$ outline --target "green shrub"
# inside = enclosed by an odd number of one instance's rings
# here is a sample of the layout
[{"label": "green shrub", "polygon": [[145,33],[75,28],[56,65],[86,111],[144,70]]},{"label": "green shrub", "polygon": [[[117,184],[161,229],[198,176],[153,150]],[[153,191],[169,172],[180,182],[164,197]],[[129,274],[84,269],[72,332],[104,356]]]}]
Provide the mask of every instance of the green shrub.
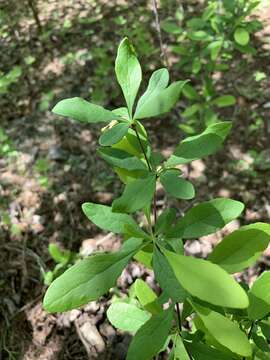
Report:
[{"label": "green shrub", "polygon": [[230,73],[234,61],[241,58],[240,54],[251,56],[257,54],[253,43],[252,35],[261,28],[261,24],[258,20],[250,19],[250,15],[260,2],[255,0],[228,0],[224,1],[208,0],[202,10],[198,10],[196,14],[186,11],[180,14],[176,12],[175,18],[167,20],[162,23],[162,28],[169,36],[168,42],[172,52],[180,59],[175,63],[174,68],[179,70],[193,81],[185,87],[184,94],[188,102],[188,106],[181,114],[185,121],[179,127],[188,134],[192,134],[205,126],[218,121],[220,108],[229,107],[235,104],[236,100],[233,93],[222,94],[217,87],[217,81],[213,75],[218,72],[223,76]]},{"label": "green shrub", "polygon": [[[244,226],[228,235],[217,245],[205,260],[185,255],[184,248],[186,242],[218,231],[242,213],[244,206],[241,202],[225,198],[218,198],[194,205],[181,217],[174,208],[167,208],[158,217],[156,203],[156,185],[159,181],[168,195],[187,200],[194,198],[195,192],[192,183],[184,179],[180,166],[212,154],[219,150],[231,129],[231,122],[212,123],[202,133],[185,139],[177,145],[172,155],[167,159],[152,150],[148,136],[142,122],[170,111],[178,100],[186,81],[177,81],[170,84],[168,71],[164,68],[154,72],[144,93],[135,104],[142,76],[141,68],[132,46],[126,37],[119,46],[115,67],[116,75],[124,95],[126,106],[112,111],[79,98],[73,98],[60,101],[53,109],[53,113],[86,123],[108,123],[99,140],[100,145],[98,152],[102,159],[109,163],[125,184],[123,194],[109,206],[89,202],[82,205],[83,212],[93,223],[103,230],[123,235],[123,244],[119,251],[112,253],[98,253],[79,261],[51,283],[44,299],[44,308],[50,312],[59,312],[74,309],[107,294],[130,261],[135,259],[154,271],[155,279],[162,290],[159,296],[140,278],[131,286],[128,297],[113,302],[107,313],[109,321],[116,327],[134,334],[127,355],[128,360],[150,360],[162,351],[170,351],[169,359],[206,360],[269,359],[270,321],[270,272],[265,272],[258,278],[250,289],[247,284],[239,284],[232,275],[241,271],[254,264],[270,242],[270,224],[257,223]],[[144,214],[147,226],[140,226],[135,219],[135,214],[140,211]],[[192,324],[190,332],[182,323],[187,320]]]}]

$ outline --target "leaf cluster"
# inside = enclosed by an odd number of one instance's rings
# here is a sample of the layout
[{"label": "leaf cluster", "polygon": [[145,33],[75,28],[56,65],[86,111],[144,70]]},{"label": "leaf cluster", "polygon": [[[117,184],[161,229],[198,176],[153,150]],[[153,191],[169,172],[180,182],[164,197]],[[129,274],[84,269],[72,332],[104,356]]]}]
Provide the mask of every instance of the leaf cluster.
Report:
[{"label": "leaf cluster", "polygon": [[[169,74],[165,68],[155,71],[150,78],[147,89],[136,102],[142,75],[141,67],[132,45],[126,37],[119,45],[115,66],[116,76],[125,98],[126,106],[112,111],[79,98],[66,99],[59,102],[52,111],[56,114],[86,123],[105,123],[99,142],[98,154],[112,167],[124,184],[123,193],[108,206],[89,202],[83,204],[82,209],[87,218],[102,230],[120,234],[124,240],[121,249],[113,253],[98,253],[80,260],[53,281],[46,293],[43,304],[47,311],[54,312],[71,310],[106,295],[115,285],[124,268],[134,258],[152,270],[162,293],[157,294],[140,278],[131,286],[128,298],[114,299],[107,313],[109,321],[117,328],[134,334],[127,355],[128,360],[138,359],[149,360],[164,350],[170,352],[169,359],[206,360],[269,359],[270,307],[270,272],[263,273],[250,288],[245,284],[238,283],[232,275],[241,272],[256,262],[270,242],[270,225],[260,222],[244,226],[228,235],[216,246],[206,260],[185,255],[185,243],[220,230],[243,212],[244,206],[240,201],[224,198],[217,198],[191,206],[185,214],[179,215],[175,208],[167,208],[158,215],[155,198],[156,188],[158,181],[169,196],[185,200],[194,199],[195,191],[193,184],[183,177],[182,166],[215,153],[220,149],[231,129],[231,122],[214,122],[200,133],[186,138],[176,146],[171,156],[165,159],[160,153],[153,152],[148,135],[143,125],[143,119],[150,119],[170,111],[178,100],[187,81],[177,81],[169,84]],[[144,226],[135,220],[137,212],[144,214],[146,221]],[[193,324],[190,332],[185,329],[182,323],[186,320]]]},{"label": "leaf cluster", "polygon": [[192,84],[188,84],[184,90],[184,94],[189,104],[182,112],[184,122],[180,124],[180,128],[188,134],[192,134],[206,125],[218,121],[220,108],[229,107],[236,103],[235,96],[231,93],[220,94],[214,74],[224,75],[230,71],[232,64],[232,60],[241,55],[247,55],[252,56],[256,55],[256,50],[252,43],[252,35],[261,28],[261,23],[257,20],[249,18],[252,12],[260,2],[255,0],[228,0],[224,1],[208,0],[198,14],[191,13],[187,10],[177,11],[174,18],[165,20],[162,24],[162,29],[168,34],[171,52],[180,58],[174,66],[192,80]]}]

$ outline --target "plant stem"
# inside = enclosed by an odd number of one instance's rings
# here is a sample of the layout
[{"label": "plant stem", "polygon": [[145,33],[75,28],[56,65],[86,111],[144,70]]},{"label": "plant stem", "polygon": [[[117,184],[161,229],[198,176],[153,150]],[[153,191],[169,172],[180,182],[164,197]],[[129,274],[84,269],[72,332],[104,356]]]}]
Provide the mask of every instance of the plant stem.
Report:
[{"label": "plant stem", "polygon": [[[139,143],[144,156],[146,162],[149,170],[151,173],[153,170],[147,157],[147,155],[144,148],[142,143],[140,137],[135,124],[133,127],[132,125],[132,129],[134,129],[135,133]],[[154,226],[155,226],[157,218],[157,214],[156,195],[156,189],[155,189],[153,201],[153,208],[154,222]]]},{"label": "plant stem", "polygon": [[152,0],[153,14],[154,12],[155,20],[155,24],[158,36],[161,53],[161,58],[162,58],[164,62],[166,67],[169,68],[169,63],[168,58],[164,44],[162,38],[161,29],[160,24],[159,17],[156,0]]},{"label": "plant stem", "polygon": [[179,303],[176,303],[176,310],[177,314],[178,322],[179,333],[181,333],[182,329],[181,320],[181,315],[179,305]]},{"label": "plant stem", "polygon": [[148,159],[144,148],[139,135],[135,124],[132,128],[133,128],[135,132],[139,143],[144,156],[146,162],[148,167],[149,171],[152,171],[152,169]]},{"label": "plant stem", "polygon": [[155,189],[153,201],[153,208],[154,220],[154,224],[156,224],[157,218],[157,206],[156,201],[157,203],[157,198],[156,189]]},{"label": "plant stem", "polygon": [[34,19],[36,23],[37,27],[39,33],[42,33],[42,27],[41,22],[39,16],[38,9],[36,4],[35,1],[31,0],[28,0],[28,4],[33,14]]}]

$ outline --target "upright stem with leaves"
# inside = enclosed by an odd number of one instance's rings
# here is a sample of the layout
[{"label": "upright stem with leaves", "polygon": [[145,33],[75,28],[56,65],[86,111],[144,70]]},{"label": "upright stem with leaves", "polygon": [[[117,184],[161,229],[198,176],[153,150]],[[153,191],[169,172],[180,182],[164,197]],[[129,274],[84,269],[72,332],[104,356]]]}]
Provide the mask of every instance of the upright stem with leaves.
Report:
[{"label": "upright stem with leaves", "polygon": [[[127,360],[152,360],[161,352],[168,351],[170,360],[200,360],[203,354],[204,359],[241,360],[266,359],[270,328],[270,272],[266,271],[256,280],[251,288],[241,286],[232,275],[241,271],[254,264],[270,242],[270,225],[259,222],[243,226],[223,238],[205,259],[185,255],[184,243],[219,231],[243,212],[244,206],[241,202],[226,198],[215,198],[196,204],[183,214],[176,208],[157,209],[156,198],[156,186],[158,181],[168,196],[185,201],[195,198],[194,185],[183,176],[182,166],[213,154],[221,148],[233,125],[229,122],[212,123],[201,133],[178,142],[173,153],[165,159],[160,152],[153,152],[143,122],[169,112],[179,99],[182,91],[187,86],[186,81],[176,81],[169,84],[169,72],[164,68],[154,71],[149,80],[148,87],[136,102],[142,76],[141,67],[132,45],[126,37],[119,45],[115,66],[116,77],[124,95],[125,107],[109,110],[80,98],[71,98],[60,101],[53,109],[53,113],[85,123],[107,123],[100,137],[98,155],[110,165],[124,184],[124,191],[110,206],[89,202],[83,204],[82,209],[87,218],[104,231],[112,232],[122,237],[123,243],[119,251],[111,253],[97,253],[79,261],[51,283],[45,295],[43,303],[45,309],[50,312],[66,311],[82,306],[105,295],[111,303],[107,311],[107,316],[112,325],[121,330],[130,332],[134,335],[127,353]],[[137,261],[153,271],[156,283],[160,289],[160,296],[156,294],[144,280],[136,279],[125,297],[110,296],[122,271],[130,261]],[[137,212],[145,213],[149,227],[138,225]],[[182,321],[192,319],[192,332],[184,328]],[[248,328],[256,321],[256,325],[248,337],[243,329]],[[155,225],[151,224],[151,206]],[[179,303],[183,305],[184,310],[181,315]]]}]

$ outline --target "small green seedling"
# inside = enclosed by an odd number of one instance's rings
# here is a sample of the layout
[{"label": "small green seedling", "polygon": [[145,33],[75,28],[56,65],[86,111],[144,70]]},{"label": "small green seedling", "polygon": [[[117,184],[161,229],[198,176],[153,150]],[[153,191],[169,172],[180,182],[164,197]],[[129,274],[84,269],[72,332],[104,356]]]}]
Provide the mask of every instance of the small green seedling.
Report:
[{"label": "small green seedling", "polygon": [[48,249],[49,253],[56,264],[53,270],[51,271],[43,272],[44,283],[49,286],[53,281],[54,280],[66,271],[69,267],[73,265],[78,258],[78,257],[75,253],[68,250],[61,250],[58,245],[54,243],[50,243]]},{"label": "small green seedling", "polygon": [[[259,222],[244,226],[228,235],[217,245],[206,260],[185,255],[185,243],[220,230],[228,223],[240,216],[245,206],[241,202],[226,198],[217,198],[191,206],[185,214],[179,215],[176,209],[168,207],[159,215],[157,211],[156,198],[156,186],[159,181],[167,195],[185,200],[194,199],[195,191],[192,183],[183,177],[181,166],[213,154],[220,149],[231,129],[231,122],[217,122],[210,125],[201,133],[179,142],[172,154],[166,159],[159,153],[152,151],[151,144],[142,122],[154,118],[170,111],[178,100],[186,81],[177,81],[169,84],[169,72],[164,68],[155,71],[150,78],[147,88],[137,102],[136,99],[142,77],[141,67],[134,49],[126,37],[119,45],[115,66],[116,76],[124,95],[126,106],[111,111],[80,98],[73,98],[60,101],[53,109],[53,113],[86,123],[103,123],[108,124],[100,135],[98,154],[111,165],[125,185],[122,195],[113,201],[111,206],[88,202],[82,205],[83,212],[94,224],[103,230],[122,235],[123,241],[121,250],[111,253],[97,253],[79,261],[51,283],[46,293],[43,304],[48,312],[60,312],[74,309],[107,295],[128,263],[135,259],[154,271],[155,279],[161,290],[158,295],[140,278],[132,285],[127,298],[114,300],[107,313],[109,321],[116,327],[134,335],[127,353],[127,360],[151,360],[161,352],[169,352],[169,359],[192,360],[212,360],[269,359],[270,321],[270,272],[266,271],[255,281],[250,289],[247,284],[239,284],[233,276],[254,264],[270,242],[270,225]],[[136,220],[137,211],[143,213],[147,221],[141,227]],[[192,325],[190,331],[182,325],[188,322]]]}]

